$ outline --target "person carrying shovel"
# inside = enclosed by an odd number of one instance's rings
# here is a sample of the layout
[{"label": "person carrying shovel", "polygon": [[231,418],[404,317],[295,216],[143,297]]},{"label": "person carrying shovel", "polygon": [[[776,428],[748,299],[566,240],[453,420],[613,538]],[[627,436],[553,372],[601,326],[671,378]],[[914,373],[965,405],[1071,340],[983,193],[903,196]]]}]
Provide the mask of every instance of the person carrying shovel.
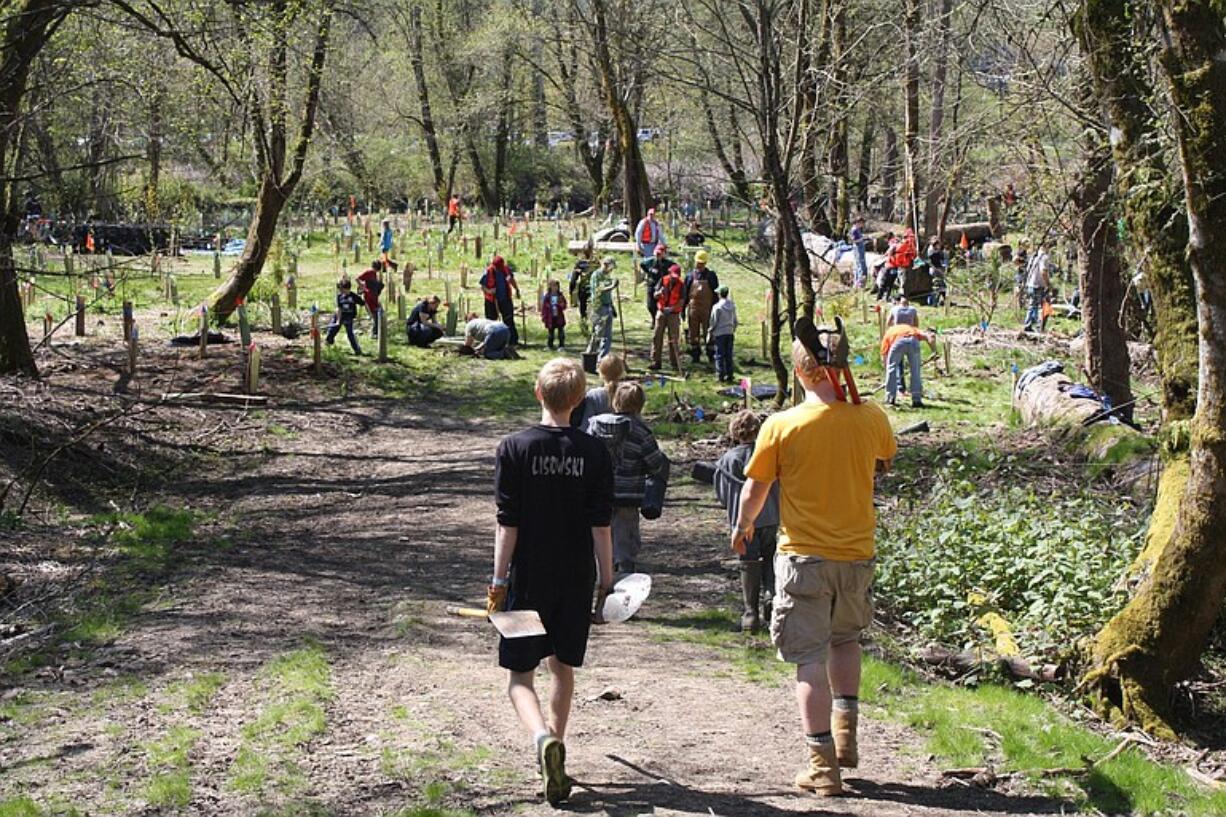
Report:
[{"label": "person carrying shovel", "polygon": [[775,481],[780,485],[780,517],[771,636],[781,659],[796,666],[797,698],[809,760],[794,780],[799,788],[822,796],[842,793],[841,769],[858,767],[858,699],[861,671],[861,636],[872,621],[871,587],[874,571],[875,510],[873,505],[874,473],[887,470],[898,448],[886,413],[875,403],[856,400],[853,388],[844,392],[838,380],[847,370],[848,345],[842,330],[819,330],[807,316],[795,322],[792,364],[805,396],[801,404],[772,416],[763,424],[745,471],[737,523],[731,537],[732,550],[743,555],[755,535],[755,526]]},{"label": "person carrying shovel", "polygon": [[684,285],[680,276],[681,268],[676,264],[672,264],[655,289],[657,309],[654,321],[652,353],[650,369],[657,370],[661,369],[662,350],[666,331],[669,341],[670,360],[674,371],[680,371],[679,346],[681,312],[683,307]]},{"label": "person carrying shovel", "polygon": [[[568,799],[572,783],[565,770],[565,736],[574,692],[575,668],[583,665],[591,622],[603,623],[600,615],[613,581],[611,522],[613,511],[613,467],[604,443],[568,425],[570,414],[584,398],[586,379],[579,362],[558,358],[547,362],[536,377],[535,395],[542,408],[541,423],[504,438],[497,448],[495,480],[497,512],[493,578],[487,592],[487,614],[510,610],[537,611],[546,635],[500,639],[498,664],[509,672],[508,693],[519,720],[532,734],[547,801],[554,806]],[[533,683],[539,661],[546,660],[554,683],[547,720]],[[591,605],[599,576],[595,613]]]},{"label": "person carrying shovel", "polygon": [[613,339],[613,320],[616,315],[616,308],[614,302],[614,291],[617,287],[617,281],[612,277],[616,260],[609,256],[603,259],[599,268],[592,275],[590,281],[590,301],[593,309],[592,330],[587,349],[587,354],[596,354],[597,362],[611,353]]}]

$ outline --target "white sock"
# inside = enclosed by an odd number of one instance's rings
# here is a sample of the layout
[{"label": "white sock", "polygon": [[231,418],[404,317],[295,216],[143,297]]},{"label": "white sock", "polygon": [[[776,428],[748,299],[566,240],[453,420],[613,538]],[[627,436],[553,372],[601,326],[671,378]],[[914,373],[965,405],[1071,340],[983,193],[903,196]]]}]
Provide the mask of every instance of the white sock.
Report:
[{"label": "white sock", "polygon": [[534,733],[534,741],[538,751],[545,741],[547,739],[553,735],[547,728],[543,730],[539,730]]}]

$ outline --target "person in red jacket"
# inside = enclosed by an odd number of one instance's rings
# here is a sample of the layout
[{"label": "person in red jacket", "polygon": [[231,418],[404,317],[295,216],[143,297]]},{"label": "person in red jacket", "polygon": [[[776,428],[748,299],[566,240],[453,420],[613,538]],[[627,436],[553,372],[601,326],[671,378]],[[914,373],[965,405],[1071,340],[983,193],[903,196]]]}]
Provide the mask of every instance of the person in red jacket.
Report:
[{"label": "person in red jacket", "polygon": [[485,300],[485,316],[487,320],[502,320],[510,330],[509,346],[517,346],[518,336],[514,321],[514,304],[512,298],[512,290],[516,298],[520,296],[520,291],[513,272],[502,256],[494,256],[491,263],[482,276],[480,282]]},{"label": "person in red jacket", "polygon": [[681,279],[679,265],[673,264],[657,286],[655,291],[657,310],[654,327],[651,370],[661,369],[662,348],[666,330],[669,337],[669,354],[674,371],[680,371],[679,354],[680,324],[683,301],[684,284]]},{"label": "person in red jacket", "polygon": [[548,287],[539,306],[543,323],[548,332],[548,348],[555,349],[555,332],[559,348],[565,349],[565,334],[567,301],[561,290],[559,281],[555,279],[548,282]]},{"label": "person in red jacket", "polygon": [[357,279],[364,302],[373,323],[372,336],[377,337],[379,331],[380,295],[384,288],[384,282],[379,278],[383,267],[382,262],[377,259],[371,262],[370,268],[358,275]]}]

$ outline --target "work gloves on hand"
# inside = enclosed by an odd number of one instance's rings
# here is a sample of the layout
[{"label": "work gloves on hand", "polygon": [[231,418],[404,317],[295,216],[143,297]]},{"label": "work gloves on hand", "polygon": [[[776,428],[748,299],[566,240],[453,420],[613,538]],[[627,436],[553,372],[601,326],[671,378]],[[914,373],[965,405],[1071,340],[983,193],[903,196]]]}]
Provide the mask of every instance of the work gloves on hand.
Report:
[{"label": "work gloves on hand", "polygon": [[500,586],[490,585],[487,589],[487,605],[486,607],[487,615],[491,615],[495,613],[502,612],[505,606],[507,594],[507,586]]}]

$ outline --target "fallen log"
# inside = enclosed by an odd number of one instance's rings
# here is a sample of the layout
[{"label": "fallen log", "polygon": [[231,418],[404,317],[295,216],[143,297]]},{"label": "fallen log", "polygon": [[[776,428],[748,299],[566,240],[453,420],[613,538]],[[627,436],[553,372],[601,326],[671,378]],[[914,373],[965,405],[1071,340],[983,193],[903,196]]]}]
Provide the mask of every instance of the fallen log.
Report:
[{"label": "fallen log", "polygon": [[958,246],[964,233],[970,243],[982,242],[994,237],[993,231],[989,221],[947,225],[945,230],[942,234],[942,240],[953,246]]},{"label": "fallen log", "polygon": [[996,668],[1019,680],[1030,680],[1050,683],[1059,680],[1063,673],[1063,667],[1055,664],[1045,664],[1035,667],[1019,656],[1001,656],[988,652],[957,651],[935,644],[920,649],[914,654],[916,659],[929,666],[948,671],[956,675],[961,675],[990,668]]},{"label": "fallen log", "polygon": [[593,242],[586,240],[573,240],[568,243],[567,247],[570,254],[577,256],[583,253],[590,246],[596,254],[612,252],[619,252],[632,253],[636,248],[635,242],[629,241],[625,242],[607,241],[599,241]]},{"label": "fallen log", "polygon": [[189,392],[185,393],[163,393],[158,400],[165,403],[204,403],[225,405],[252,406],[266,406],[268,402],[267,396],[241,394],[221,393],[209,393],[205,392],[197,393]]}]

